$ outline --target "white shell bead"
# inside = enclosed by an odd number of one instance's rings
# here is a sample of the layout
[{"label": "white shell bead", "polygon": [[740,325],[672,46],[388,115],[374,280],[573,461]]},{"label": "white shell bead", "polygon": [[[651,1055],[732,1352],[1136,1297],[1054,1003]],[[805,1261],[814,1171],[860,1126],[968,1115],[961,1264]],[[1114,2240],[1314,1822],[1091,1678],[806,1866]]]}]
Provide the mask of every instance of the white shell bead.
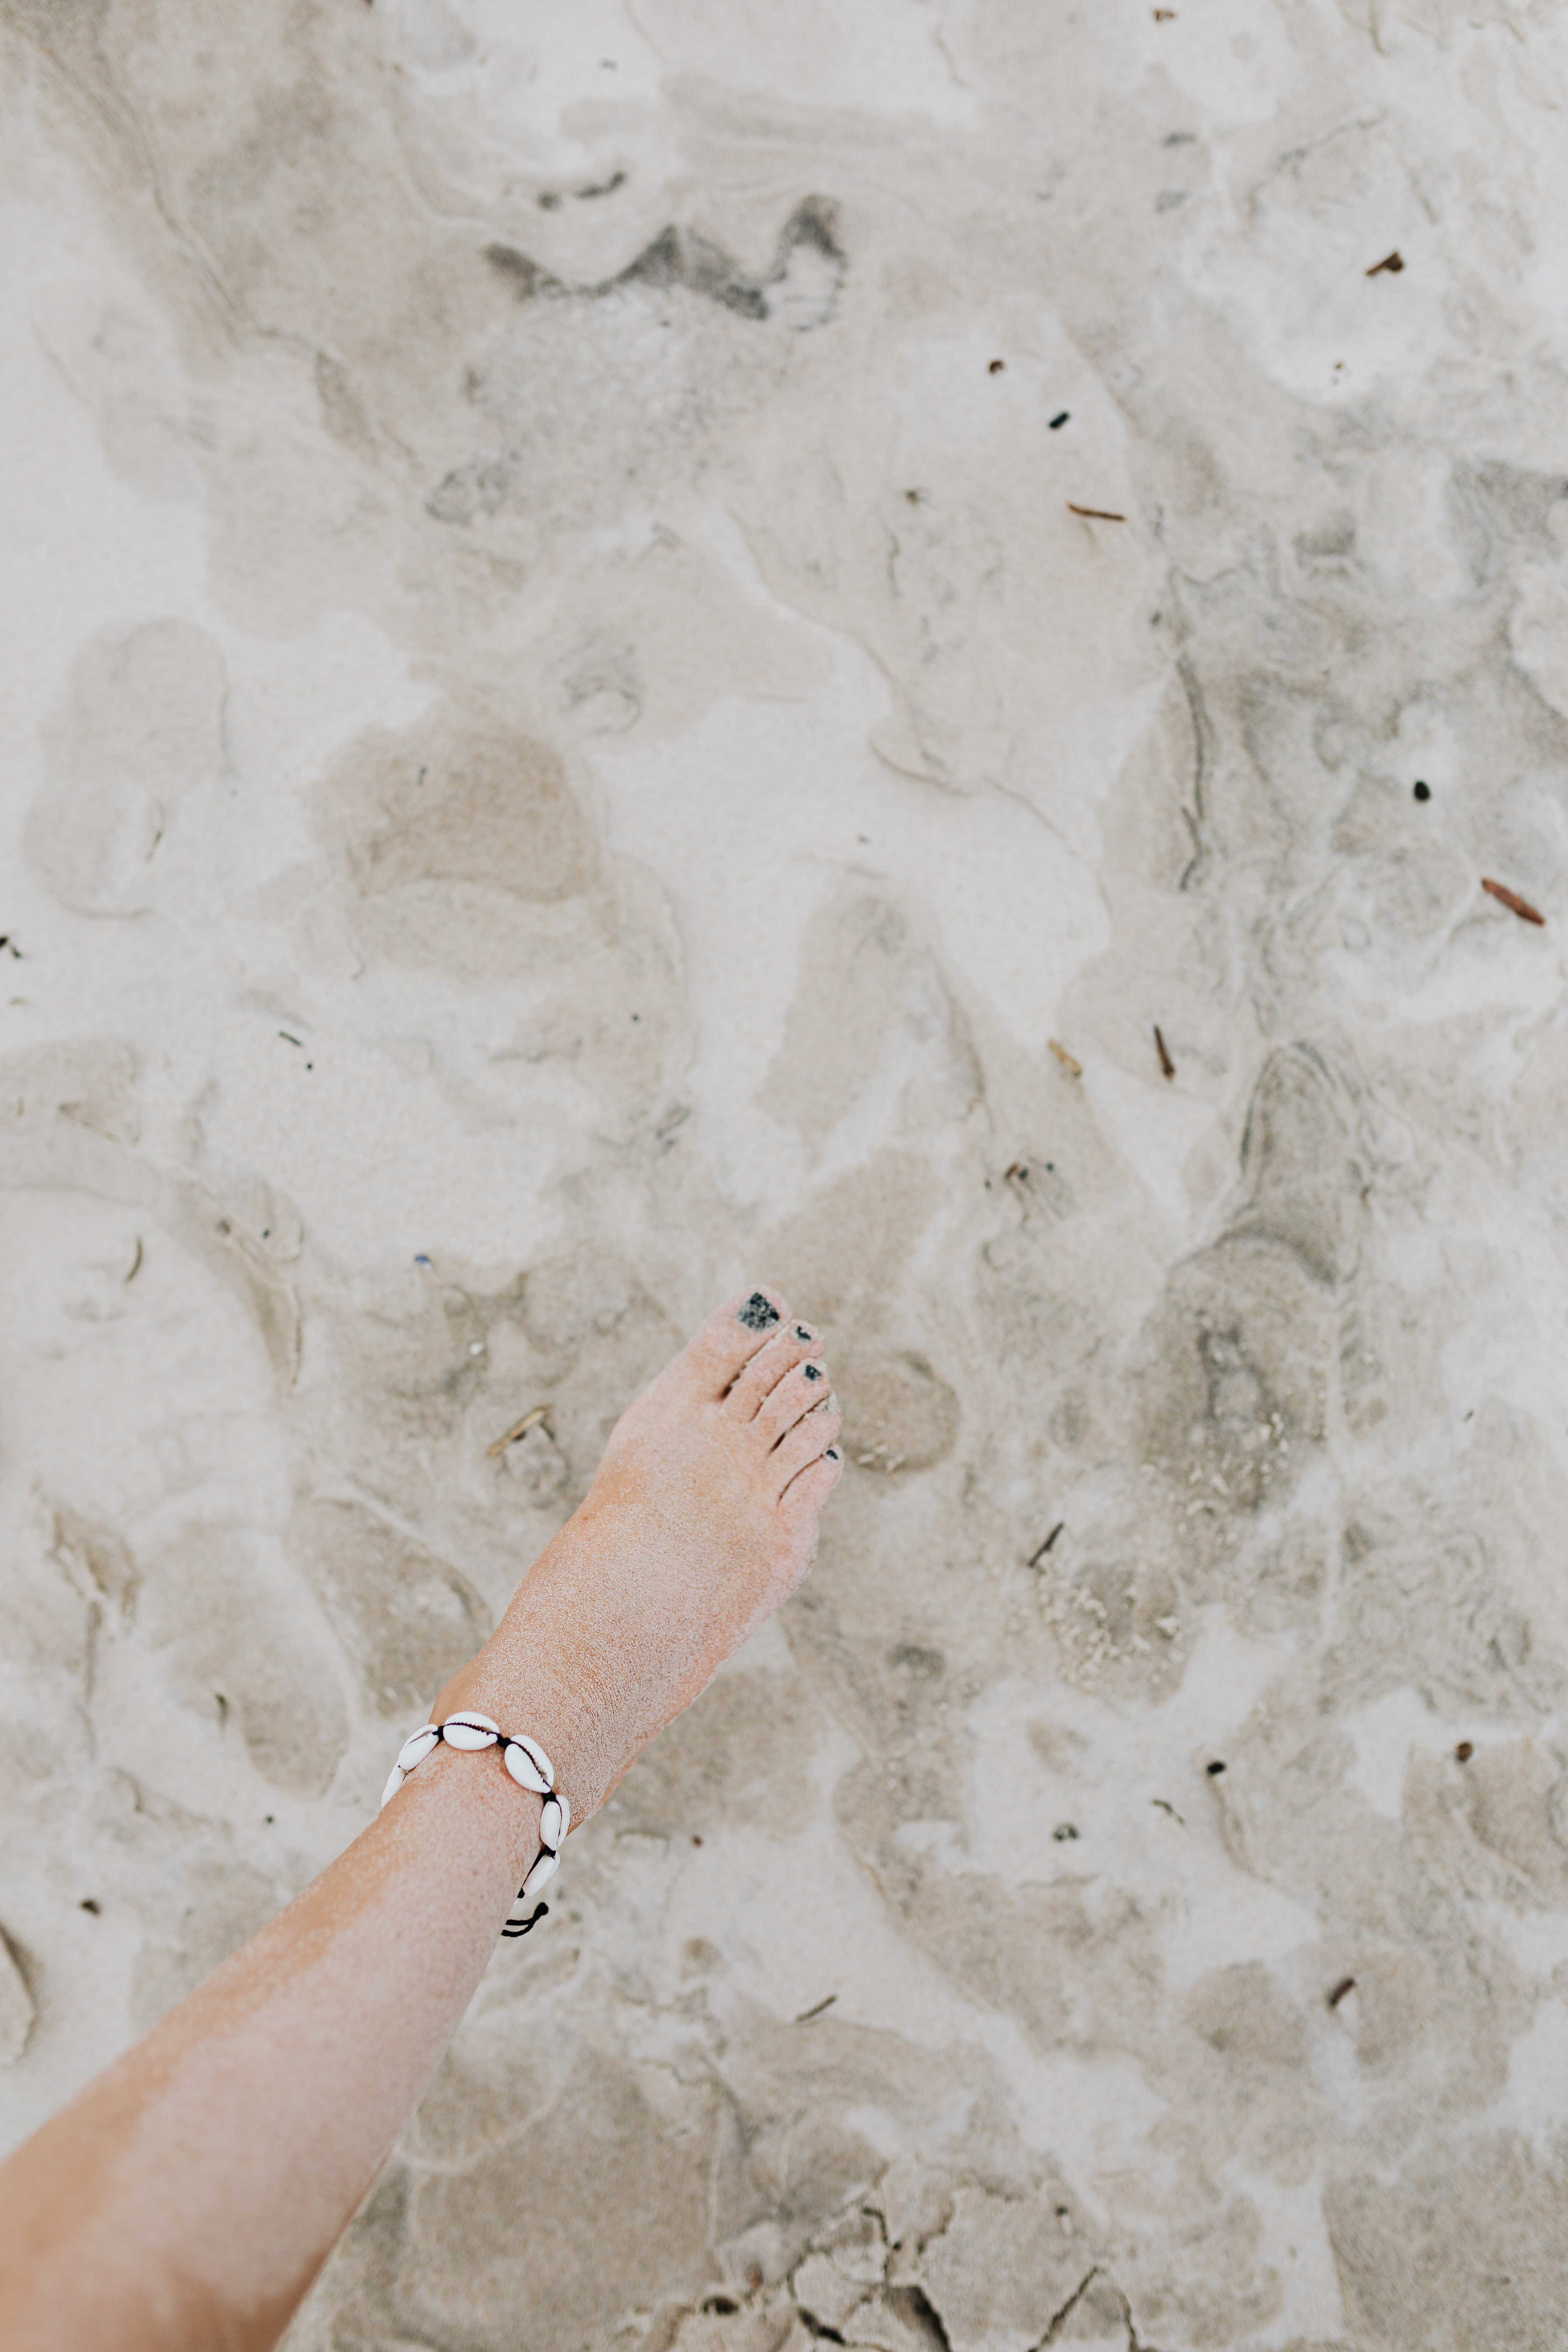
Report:
[{"label": "white shell bead", "polygon": [[448,1717],[441,1728],[443,1738],[454,1748],[466,1750],[477,1750],[496,1743],[501,1737],[499,1727],[488,1717],[474,1711]]},{"label": "white shell bead", "polygon": [[554,1769],[549,1757],[537,1741],[526,1735],[513,1735],[516,1744],[524,1749],[532,1759],[542,1777],[542,1787],[546,1790],[552,1787],[555,1778]]},{"label": "white shell bead", "polygon": [[395,1764],[381,1796],[378,1811],[384,1809],[402,1786],[405,1776],[399,1766]]},{"label": "white shell bead", "polygon": [[542,1844],[552,1851],[558,1849],[563,1840],[565,1832],[565,1820],[561,1797],[552,1794],[546,1801],[542,1810],[540,1834]]},{"label": "white shell bead", "polygon": [[435,1725],[427,1725],[409,1737],[398,1753],[397,1764],[404,1772],[411,1772],[436,1744],[440,1735]]},{"label": "white shell bead", "polygon": [[540,1773],[537,1766],[520,1740],[513,1738],[506,1742],[503,1752],[507,1770],[519,1785],[533,1793],[544,1794],[548,1792],[550,1784]]},{"label": "white shell bead", "polygon": [[523,1882],[521,1892],[524,1896],[536,1893],[554,1874],[559,1865],[559,1857],[553,1853],[545,1853],[535,1864]]}]

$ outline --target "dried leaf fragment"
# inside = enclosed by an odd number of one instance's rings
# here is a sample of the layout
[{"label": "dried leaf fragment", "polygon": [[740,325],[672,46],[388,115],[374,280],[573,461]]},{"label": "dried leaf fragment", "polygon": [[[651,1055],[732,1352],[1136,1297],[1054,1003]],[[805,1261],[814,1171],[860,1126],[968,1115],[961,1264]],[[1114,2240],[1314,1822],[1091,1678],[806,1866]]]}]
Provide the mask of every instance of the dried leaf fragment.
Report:
[{"label": "dried leaf fragment", "polygon": [[1546,919],[1537,908],[1504,885],[1493,879],[1482,877],[1481,885],[1483,889],[1521,919],[1537,926],[1544,927]]}]

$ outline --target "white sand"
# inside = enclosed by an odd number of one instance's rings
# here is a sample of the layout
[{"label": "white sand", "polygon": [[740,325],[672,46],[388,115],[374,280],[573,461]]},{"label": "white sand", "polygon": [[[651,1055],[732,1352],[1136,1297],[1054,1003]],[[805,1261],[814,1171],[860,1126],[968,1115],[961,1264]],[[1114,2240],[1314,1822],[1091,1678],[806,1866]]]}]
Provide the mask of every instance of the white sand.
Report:
[{"label": "white sand", "polygon": [[[1028,2352],[1037,2345],[1458,2350],[1556,2344],[1568,2295],[1568,1681],[1564,929],[1568,923],[1568,293],[1561,251],[1568,31],[1551,0],[1180,0],[1175,12],[987,0],[304,0],[293,9],[5,0],[0,235],[4,763],[0,974],[0,1574],[5,1710],[0,2118],[14,2143],[353,1835],[406,1730],[580,1494],[615,1413],[715,1297],[764,1277],[829,1330],[852,1457],[812,1583],[574,1842],[548,1927],[498,1956],[439,2084],[297,2328],[300,2347],[801,2352],[810,2326],[890,2352]],[[500,1462],[485,1449],[535,1402],[550,1417]],[[1545,913],[1533,927],[1480,892],[1487,876]]]}]

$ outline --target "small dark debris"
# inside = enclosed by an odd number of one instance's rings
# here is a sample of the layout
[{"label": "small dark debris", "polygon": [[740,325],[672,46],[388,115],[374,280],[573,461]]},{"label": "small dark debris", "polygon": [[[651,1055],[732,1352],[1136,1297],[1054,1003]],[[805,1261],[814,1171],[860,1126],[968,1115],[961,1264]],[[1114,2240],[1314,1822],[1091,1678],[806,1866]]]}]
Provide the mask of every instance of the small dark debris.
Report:
[{"label": "small dark debris", "polygon": [[1405,266],[1399,250],[1394,249],[1377,263],[1369,268],[1364,274],[1371,278],[1382,273],[1397,274],[1403,271]]},{"label": "small dark debris", "polygon": [[1093,509],[1068,501],[1069,511],[1083,518],[1124,522],[1128,520],[1124,514],[1108,510]]},{"label": "small dark debris", "polygon": [[1430,786],[1424,781],[1418,780],[1413,785],[1413,793],[1415,800],[1424,803],[1429,801],[1431,797]]},{"label": "small dark debris", "polygon": [[131,1266],[123,1280],[127,1285],[134,1280],[143,1263],[143,1246],[141,1237],[137,1236],[134,1256]]},{"label": "small dark debris", "polygon": [[84,1898],[79,1902],[79,1908],[95,1916],[101,1916],[101,1907],[97,1898]]},{"label": "small dark debris", "polygon": [[1030,1559],[1027,1564],[1031,1569],[1035,1568],[1043,1558],[1049,1553],[1065,1528],[1065,1522],[1058,1522],[1050,1530]]},{"label": "small dark debris", "polygon": [[1174,20],[1178,13],[1173,9],[1159,7],[1155,7],[1152,12],[1153,19],[1156,23]]},{"label": "small dark debris", "polygon": [[414,1264],[428,1268],[432,1266],[432,1259],[426,1254],[415,1254]]},{"label": "small dark debris", "polygon": [[735,2315],[741,2308],[739,2303],[728,2295],[719,2294],[705,2298],[700,2307],[702,2314],[723,2316]]},{"label": "small dark debris", "polygon": [[1347,1976],[1341,1980],[1327,1996],[1327,2004],[1331,2011],[1355,1988],[1356,1979],[1352,1976]]},{"label": "small dark debris", "polygon": [[1161,1028],[1156,1024],[1153,1029],[1153,1035],[1156,1045],[1162,1074],[1167,1081],[1174,1079],[1176,1069],[1165,1044]]},{"label": "small dark debris", "polygon": [[484,248],[484,257],[497,272],[513,280],[520,299],[526,299],[542,288],[554,283],[529,257],[514,247],[502,243],[493,243]]},{"label": "small dark debris", "polygon": [[1069,421],[1070,412],[1063,411],[1049,420],[1049,429],[1054,430],[1058,429]]},{"label": "small dark debris", "polygon": [[229,1703],[225,1695],[220,1692],[215,1694],[220,1728],[226,1727],[227,1715],[229,1710]]},{"label": "small dark debris", "polygon": [[536,201],[540,209],[551,212],[560,209],[563,200],[560,193],[553,191],[540,192]]},{"label": "small dark debris", "polygon": [[795,2020],[796,2023],[810,2021],[822,2014],[837,2001],[837,1993],[831,1993],[815,2006],[801,2013]]},{"label": "small dark debris", "polygon": [[748,2291],[753,2294],[760,2290],[763,2284],[763,2273],[759,2266],[753,2265],[748,2270],[747,2276]]},{"label": "small dark debris", "polygon": [[1005,372],[1005,362],[1002,358],[995,358],[989,362],[988,373],[994,376]]},{"label": "small dark debris", "polygon": [[1474,1744],[1468,1739],[1458,1742],[1455,1750],[1456,1759],[1462,1764],[1471,1759],[1474,1753]]},{"label": "small dark debris", "polygon": [[15,944],[9,935],[0,935],[0,950],[7,950],[13,960],[22,960],[22,952]]},{"label": "small dark debris", "polygon": [[1057,1825],[1052,1833],[1054,1841],[1060,1843],[1077,1841],[1080,1835],[1077,1826],[1069,1822],[1064,1822]]},{"label": "small dark debris", "polygon": [[918,488],[910,488],[904,494],[906,502],[912,506],[918,506],[921,503],[922,494]]},{"label": "small dark debris", "polygon": [[1493,879],[1482,877],[1481,888],[1521,919],[1537,926],[1544,927],[1546,919],[1533,906],[1505,886]]},{"label": "small dark debris", "polygon": [[284,1041],[298,1048],[303,1049],[301,1040],[289,1033],[280,1031],[277,1034]]},{"label": "small dark debris", "polygon": [[265,1823],[271,1826],[275,1822],[275,1816],[268,1814],[264,1817]]},{"label": "small dark debris", "polygon": [[1152,1805],[1184,1827],[1184,1819],[1173,1806],[1164,1800],[1156,1798],[1151,1801]]},{"label": "small dark debris", "polygon": [[605,183],[582,186],[574,192],[576,201],[592,200],[612,194],[626,184],[626,173],[618,168]]},{"label": "small dark debris", "polygon": [[1026,1181],[1028,1175],[1028,1164],[1021,1161],[1014,1161],[1005,1171],[1004,1181]]},{"label": "small dark debris", "polygon": [[1216,1759],[1209,1762],[1205,1769],[1209,1777],[1216,1777],[1226,1772],[1226,1767],[1224,1761]]},{"label": "small dark debris", "polygon": [[692,1833],[691,1843],[697,1847],[701,1847],[704,1842],[700,1833]]}]

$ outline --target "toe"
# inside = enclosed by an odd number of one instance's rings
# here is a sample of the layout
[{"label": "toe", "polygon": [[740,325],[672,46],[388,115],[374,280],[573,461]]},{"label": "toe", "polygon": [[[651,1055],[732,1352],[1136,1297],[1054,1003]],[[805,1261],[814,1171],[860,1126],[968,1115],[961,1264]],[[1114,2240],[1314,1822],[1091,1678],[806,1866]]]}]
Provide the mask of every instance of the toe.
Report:
[{"label": "toe", "polygon": [[778,1381],[763,1400],[750,1425],[770,1448],[802,1419],[831,1394],[829,1377],[824,1364],[809,1357]]},{"label": "toe", "polygon": [[698,1373],[703,1389],[715,1399],[724,1394],[748,1362],[790,1318],[787,1304],[778,1293],[754,1286],[732,1297],[706,1319],[685,1351],[689,1366]]},{"label": "toe", "polygon": [[796,1530],[814,1543],[816,1517],[842,1474],[843,1461],[840,1450],[833,1445],[795,1475],[780,1498],[779,1510]]},{"label": "toe", "polygon": [[751,1422],[778,1383],[805,1359],[820,1357],[821,1340],[809,1325],[788,1318],[776,1327],[742,1368],[725,1401],[727,1410],[739,1421]]},{"label": "toe", "polygon": [[784,1436],[767,1457],[766,1466],[776,1494],[781,1496],[794,1479],[813,1463],[823,1457],[838,1435],[843,1416],[836,1400],[830,1397],[825,1403],[811,1410]]}]

